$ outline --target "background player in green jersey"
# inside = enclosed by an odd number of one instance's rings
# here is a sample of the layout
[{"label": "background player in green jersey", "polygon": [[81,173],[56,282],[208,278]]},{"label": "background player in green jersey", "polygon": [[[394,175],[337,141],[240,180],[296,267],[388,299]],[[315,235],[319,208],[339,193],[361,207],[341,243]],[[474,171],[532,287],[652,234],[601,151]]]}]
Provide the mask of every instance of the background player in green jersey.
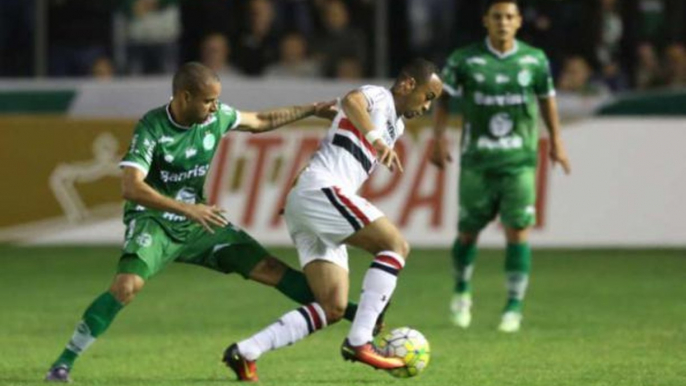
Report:
[{"label": "background player in green jersey", "polygon": [[[566,173],[570,173],[570,165],[560,135],[559,122],[554,88],[546,55],[542,51],[515,39],[516,33],[523,23],[516,0],[495,0],[490,2],[483,19],[488,35],[485,40],[455,51],[450,56],[442,74],[445,89],[450,96],[461,96],[463,124],[461,147],[458,236],[453,247],[452,253],[456,274],[455,293],[451,303],[452,320],[457,325],[464,328],[470,326],[472,298],[471,278],[476,254],[476,244],[480,231],[498,215],[504,226],[507,243],[505,266],[508,296],[499,329],[506,332],[519,331],[522,317],[522,301],[526,291],[531,264],[531,252],[528,240],[529,229],[535,222],[535,174],[539,136],[537,125],[539,106],[549,132],[551,161],[560,164]],[[431,161],[440,168],[452,159],[442,137],[446,127],[448,110],[447,98],[443,98],[435,113],[435,142]]]},{"label": "background player in green jersey", "polygon": [[[231,130],[246,131],[257,133],[271,130],[313,115],[328,118],[334,117],[333,102],[281,108],[259,112],[240,112],[218,101],[222,86],[213,70],[197,63],[189,63],[182,66],[173,78],[173,99],[167,105],[151,110],[138,122],[129,148],[120,165],[123,169],[122,186],[125,200],[124,219],[127,229],[122,253],[114,279],[109,289],[96,298],[86,310],[71,339],[46,376],[47,381],[68,382],[70,371],[76,358],[104,333],[121,309],[132,300],[148,280],[173,261],[203,266],[224,273],[236,272],[244,277],[276,288],[286,296],[300,303],[313,302],[314,297],[302,273],[294,270],[275,258],[245,232],[228,222],[221,207],[207,205],[203,189],[206,174],[221,137]],[[345,317],[352,320],[357,306],[350,304]]]}]

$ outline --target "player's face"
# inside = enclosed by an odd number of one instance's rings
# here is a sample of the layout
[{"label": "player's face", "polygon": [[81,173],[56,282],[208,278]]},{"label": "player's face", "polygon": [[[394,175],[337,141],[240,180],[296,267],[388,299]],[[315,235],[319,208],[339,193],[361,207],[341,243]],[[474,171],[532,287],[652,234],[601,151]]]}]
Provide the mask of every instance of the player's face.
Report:
[{"label": "player's face", "polygon": [[487,29],[490,39],[494,41],[509,41],[514,40],[517,32],[521,26],[522,20],[517,4],[504,2],[493,4],[489,9],[483,20],[484,24]]},{"label": "player's face", "polygon": [[402,110],[402,114],[406,119],[411,119],[424,114],[429,111],[434,100],[435,100],[441,95],[443,84],[439,77],[435,74],[433,74],[428,82],[420,85],[415,82],[414,79],[407,79],[405,87],[409,87],[409,91],[405,96]]},{"label": "player's face", "polygon": [[210,115],[216,112],[218,107],[218,99],[221,93],[221,84],[216,81],[211,81],[200,86],[196,93],[185,92],[186,110],[188,118],[192,123],[201,123],[208,119]]}]

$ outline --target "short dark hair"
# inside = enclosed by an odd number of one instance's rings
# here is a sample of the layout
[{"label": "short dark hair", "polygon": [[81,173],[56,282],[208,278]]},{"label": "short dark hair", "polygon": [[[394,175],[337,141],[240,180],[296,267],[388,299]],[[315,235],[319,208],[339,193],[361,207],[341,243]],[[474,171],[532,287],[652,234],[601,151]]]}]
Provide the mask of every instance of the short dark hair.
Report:
[{"label": "short dark hair", "polygon": [[173,78],[172,85],[172,90],[173,94],[182,91],[189,91],[192,95],[199,91],[200,85],[214,81],[219,82],[219,78],[213,70],[198,62],[189,62],[184,64],[178,69]]},{"label": "short dark hair", "polygon": [[488,13],[492,6],[499,3],[508,3],[513,4],[519,8],[519,5],[517,0],[488,0],[485,8],[484,13]]},{"label": "short dark hair", "polygon": [[415,58],[404,66],[402,68],[399,77],[401,79],[408,77],[414,78],[417,84],[423,84],[429,81],[433,74],[436,74],[438,77],[439,72],[438,68],[435,64],[430,61],[426,60],[422,58]]}]

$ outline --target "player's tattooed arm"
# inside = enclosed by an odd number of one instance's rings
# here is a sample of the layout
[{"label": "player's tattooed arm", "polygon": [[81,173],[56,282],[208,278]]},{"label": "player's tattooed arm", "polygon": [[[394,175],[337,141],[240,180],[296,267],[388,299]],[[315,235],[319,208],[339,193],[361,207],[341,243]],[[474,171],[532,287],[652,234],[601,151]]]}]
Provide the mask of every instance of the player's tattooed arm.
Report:
[{"label": "player's tattooed arm", "polygon": [[285,107],[257,112],[241,112],[241,122],[237,129],[241,131],[248,131],[254,133],[270,131],[311,116],[315,116],[332,120],[336,113],[335,106],[336,101],[329,101],[327,102],[322,102],[309,105]]}]

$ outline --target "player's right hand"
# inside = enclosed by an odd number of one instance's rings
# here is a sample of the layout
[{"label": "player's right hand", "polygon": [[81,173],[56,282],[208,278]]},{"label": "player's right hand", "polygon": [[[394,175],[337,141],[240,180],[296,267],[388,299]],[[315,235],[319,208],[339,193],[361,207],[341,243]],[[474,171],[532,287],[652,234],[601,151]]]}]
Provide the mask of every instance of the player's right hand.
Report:
[{"label": "player's right hand", "polygon": [[193,204],[188,206],[186,216],[202,225],[209,233],[215,233],[211,226],[224,227],[230,223],[224,216],[225,210],[217,206],[210,206],[202,204]]},{"label": "player's right hand", "polygon": [[401,161],[397,153],[393,149],[386,145],[382,139],[378,139],[372,144],[377,153],[377,160],[392,171],[397,167],[400,172],[404,172]]},{"label": "player's right hand", "polygon": [[432,151],[430,157],[430,162],[437,167],[442,170],[445,168],[446,163],[452,162],[452,157],[448,149],[448,145],[447,140],[443,137],[436,137],[433,141]]}]

